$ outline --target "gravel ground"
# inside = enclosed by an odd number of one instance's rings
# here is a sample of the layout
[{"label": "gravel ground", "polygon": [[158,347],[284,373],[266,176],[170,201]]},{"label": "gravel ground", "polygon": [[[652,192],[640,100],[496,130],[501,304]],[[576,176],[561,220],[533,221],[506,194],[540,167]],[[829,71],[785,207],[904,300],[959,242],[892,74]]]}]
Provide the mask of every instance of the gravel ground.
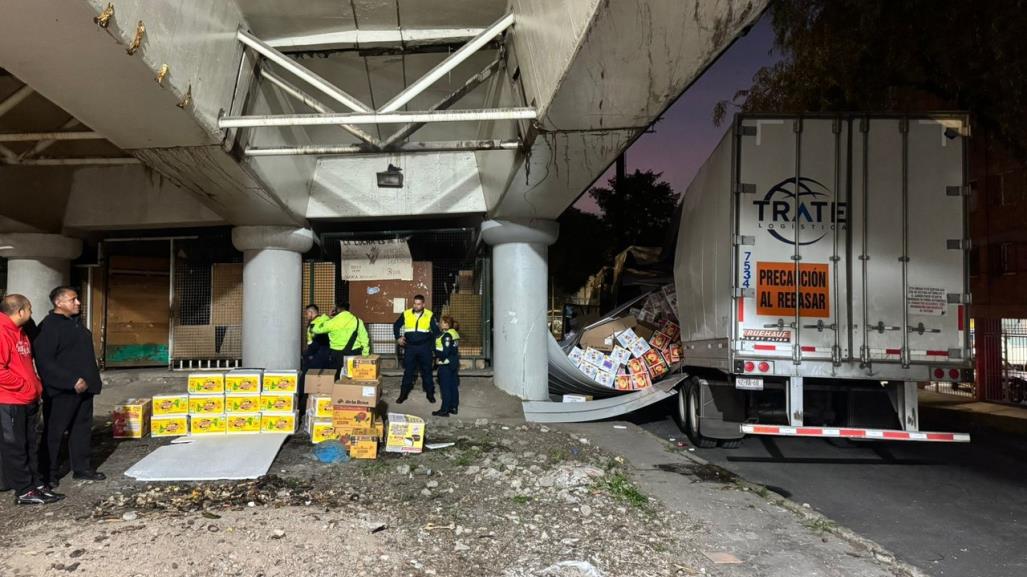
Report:
[{"label": "gravel ground", "polygon": [[68,500],[46,507],[13,507],[8,492],[0,502],[0,575],[177,576],[375,575],[622,576],[716,574],[716,566],[694,546],[704,527],[679,512],[670,512],[638,491],[623,463],[575,436],[536,425],[502,425],[480,420],[473,423],[456,420],[429,426],[430,442],[456,442],[455,446],[418,455],[383,455],[378,460],[326,465],[311,460],[307,439],[293,436],[284,447],[268,476],[254,482],[140,484],[120,472],[164,442],[156,438],[113,443],[104,429],[96,431],[100,451],[109,453],[103,467],[111,478],[104,483],[63,482]]}]

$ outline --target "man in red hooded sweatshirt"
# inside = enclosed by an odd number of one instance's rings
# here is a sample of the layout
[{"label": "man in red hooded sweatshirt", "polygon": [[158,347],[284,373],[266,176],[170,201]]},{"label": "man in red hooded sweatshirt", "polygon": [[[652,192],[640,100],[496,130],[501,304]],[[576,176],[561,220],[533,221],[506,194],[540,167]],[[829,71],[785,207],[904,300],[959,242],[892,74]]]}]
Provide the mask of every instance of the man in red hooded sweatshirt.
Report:
[{"label": "man in red hooded sweatshirt", "polygon": [[63,496],[54,492],[40,481],[37,463],[37,431],[39,420],[39,403],[43,387],[34,368],[30,342],[21,328],[31,319],[31,303],[24,295],[12,294],[0,300],[0,384],[0,456],[5,485],[15,490],[15,504],[47,504],[60,500]]}]

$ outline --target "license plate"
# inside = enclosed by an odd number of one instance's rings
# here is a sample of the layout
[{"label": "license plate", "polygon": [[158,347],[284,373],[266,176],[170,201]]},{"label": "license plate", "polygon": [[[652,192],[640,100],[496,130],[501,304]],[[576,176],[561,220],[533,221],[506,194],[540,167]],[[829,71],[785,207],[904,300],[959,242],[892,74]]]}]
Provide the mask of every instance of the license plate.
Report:
[{"label": "license plate", "polygon": [[736,389],[762,391],[764,387],[763,386],[763,378],[736,378],[735,383]]}]

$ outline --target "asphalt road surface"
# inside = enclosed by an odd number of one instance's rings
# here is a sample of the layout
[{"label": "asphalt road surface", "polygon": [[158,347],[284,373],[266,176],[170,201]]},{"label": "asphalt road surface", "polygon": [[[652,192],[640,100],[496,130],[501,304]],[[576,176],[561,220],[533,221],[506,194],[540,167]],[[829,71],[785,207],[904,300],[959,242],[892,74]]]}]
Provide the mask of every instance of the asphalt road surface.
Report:
[{"label": "asphalt road surface", "polygon": [[[876,442],[772,437],[748,437],[738,449],[696,449],[696,454],[753,482],[762,484],[800,503],[806,503],[833,520],[883,545],[902,559],[936,577],[1027,577],[1027,439],[978,432],[970,444]],[[631,420],[660,437],[687,441],[670,416],[671,405],[666,404],[633,414]]]}]

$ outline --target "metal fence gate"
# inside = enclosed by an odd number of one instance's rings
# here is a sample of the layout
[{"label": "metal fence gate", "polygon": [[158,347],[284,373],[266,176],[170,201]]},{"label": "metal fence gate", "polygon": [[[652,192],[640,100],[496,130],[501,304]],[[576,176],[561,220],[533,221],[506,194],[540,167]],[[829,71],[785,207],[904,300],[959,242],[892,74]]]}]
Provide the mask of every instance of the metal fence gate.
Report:
[{"label": "metal fence gate", "polygon": [[1027,403],[1027,319],[1008,319],[1002,319],[1001,328],[1002,379],[1002,399],[990,399],[991,400],[1020,404]]}]

